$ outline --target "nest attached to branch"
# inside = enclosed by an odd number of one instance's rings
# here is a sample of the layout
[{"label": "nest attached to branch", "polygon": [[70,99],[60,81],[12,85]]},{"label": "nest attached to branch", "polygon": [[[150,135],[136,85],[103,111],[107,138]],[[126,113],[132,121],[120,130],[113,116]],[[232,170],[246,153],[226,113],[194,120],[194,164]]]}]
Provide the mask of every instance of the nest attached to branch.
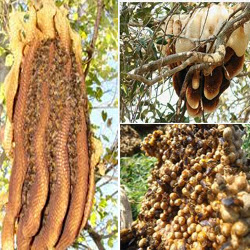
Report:
[{"label": "nest attached to branch", "polygon": [[18,249],[64,249],[72,244],[85,225],[89,216],[95,191],[94,174],[94,169],[102,153],[101,142],[94,138],[90,130],[88,103],[81,59],[81,39],[70,27],[67,17],[67,11],[64,7],[57,8],[52,0],[44,0],[36,4],[30,4],[27,12],[12,12],[10,18],[10,47],[14,57],[14,63],[5,80],[7,119],[3,146],[8,156],[13,160],[13,164],[9,186],[9,197],[3,224],[2,237],[2,250],[14,249],[14,235],[16,230]]}]

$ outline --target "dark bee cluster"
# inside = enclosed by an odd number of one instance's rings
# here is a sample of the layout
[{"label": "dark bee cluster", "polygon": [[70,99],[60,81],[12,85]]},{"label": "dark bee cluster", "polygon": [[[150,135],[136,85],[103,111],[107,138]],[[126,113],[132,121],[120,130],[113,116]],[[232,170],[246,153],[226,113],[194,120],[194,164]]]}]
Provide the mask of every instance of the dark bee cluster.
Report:
[{"label": "dark bee cluster", "polygon": [[36,169],[35,161],[35,157],[34,142],[32,142],[35,136],[37,126],[39,121],[40,115],[40,107],[42,103],[41,94],[41,88],[42,84],[45,79],[45,75],[48,70],[49,46],[51,42],[48,40],[43,42],[41,47],[36,50],[35,54],[34,58],[34,63],[31,70],[32,72],[31,83],[28,91],[27,98],[27,107],[24,118],[24,134],[25,146],[27,157],[27,170],[26,177],[24,181],[23,189],[22,194],[22,202],[23,208],[21,214],[21,218],[28,205],[30,199],[27,199],[28,192],[34,182],[35,178]]},{"label": "dark bee cluster", "polygon": [[137,220],[133,223],[132,231],[136,238],[139,249],[168,249],[172,250],[189,249],[222,249],[226,250],[235,249],[250,249],[250,187],[249,183],[250,175],[249,168],[242,149],[242,139],[243,132],[240,126],[224,125],[187,125],[167,125],[164,130],[157,130],[147,136],[142,144],[142,148],[148,156],[156,157],[158,162],[153,169],[148,181],[149,188],[142,202],[141,210]]},{"label": "dark bee cluster", "polygon": [[[41,97],[41,89],[43,84],[47,83],[49,87],[49,93],[50,113],[46,135],[46,145],[47,157],[50,180],[50,188],[52,192],[56,181],[55,169],[56,163],[55,159],[56,155],[57,135],[61,128],[61,122],[64,115],[66,103],[69,103],[74,110],[74,114],[71,119],[70,134],[68,141],[69,163],[71,170],[71,188],[72,190],[76,178],[75,174],[77,166],[77,161],[76,138],[81,121],[80,110],[85,110],[85,116],[88,117],[87,112],[86,94],[81,86],[81,80],[78,72],[74,52],[71,53],[71,62],[68,75],[66,69],[70,59],[65,50],[61,45],[59,39],[53,40],[45,40],[37,50],[34,57],[32,67],[32,78],[27,97],[27,108],[25,116],[24,134],[25,138],[25,145],[27,156],[28,169],[24,183],[22,194],[22,210],[21,217],[25,210],[28,202],[27,196],[31,187],[34,182],[36,170],[35,159],[34,140],[36,131],[40,117],[40,109],[44,101]],[[52,56],[49,48],[53,42],[55,47]],[[52,61],[51,63],[52,67],[48,68],[50,55]],[[44,219],[46,219],[46,209]]]},{"label": "dark bee cluster", "polygon": [[[40,45],[35,52],[29,69],[30,77],[23,78],[30,82],[29,86],[27,90],[26,109],[23,118],[24,122],[23,131],[25,158],[27,165],[27,170],[23,182],[21,208],[19,219],[18,236],[17,235],[18,247],[23,248],[31,243],[31,238],[26,238],[22,235],[24,224],[30,211],[32,200],[31,196],[37,194],[33,191],[36,184],[38,176],[42,176],[39,168],[45,168],[43,174],[43,178],[48,180],[48,191],[37,188],[39,194],[44,191],[47,196],[47,200],[42,211],[40,221],[41,225],[33,230],[38,230],[38,235],[43,234],[43,228],[48,222],[51,211],[53,195],[58,192],[57,186],[60,185],[59,174],[59,169],[64,163],[69,172],[69,179],[62,185],[69,186],[69,190],[65,196],[65,202],[69,198],[69,206],[77,183],[79,171],[79,150],[82,147],[76,143],[84,144],[84,141],[79,141],[78,136],[83,129],[88,134],[89,122],[87,103],[87,97],[81,73],[79,70],[75,55],[72,51],[68,52],[63,47],[59,38],[42,41]],[[69,130],[66,135],[62,135],[63,125],[63,121],[68,114],[70,122]],[[66,145],[60,150],[58,146],[64,138],[66,138]],[[44,118],[46,116],[44,132],[39,129]],[[76,237],[74,234],[69,241],[61,244],[68,244]],[[63,161],[59,161],[60,155],[66,155]],[[45,165],[41,165],[41,160],[44,160]],[[40,245],[39,240],[33,244]],[[43,151],[43,155],[38,154]],[[88,173],[87,167],[85,172]],[[76,198],[74,202],[78,202]]]},{"label": "dark bee cluster", "polygon": [[[75,57],[73,53],[71,53],[72,69],[71,89],[70,96],[72,102],[72,106],[75,115],[72,117],[71,122],[70,131],[69,129],[68,145],[69,163],[71,171],[71,191],[72,191],[75,185],[77,176],[76,174],[77,170],[77,135],[79,132],[80,126],[82,122],[82,116],[84,116],[86,120],[87,126],[88,128],[90,123],[89,121],[89,117],[87,107],[87,96],[84,90],[78,86],[81,86],[81,79],[77,70],[77,63]],[[90,137],[90,131],[88,131],[89,135]],[[89,144],[89,151],[90,149],[91,148]]]},{"label": "dark bee cluster", "polygon": [[[18,12],[10,18],[13,25],[10,40],[10,45],[12,52],[15,56],[15,61],[6,79],[6,90],[7,116],[4,145],[7,154],[13,159],[13,163],[9,183],[8,203],[6,204],[1,235],[1,249],[31,249],[65,249],[73,243],[86,224],[91,210],[95,190],[94,185],[94,167],[97,163],[102,152],[100,143],[90,133],[89,115],[85,79],[81,57],[82,48],[80,36],[71,29],[67,17],[67,11],[64,7],[57,8],[52,0],[47,0],[38,5],[31,3],[27,8],[28,19],[24,19],[24,13]],[[93,157],[89,154],[93,152]]]}]

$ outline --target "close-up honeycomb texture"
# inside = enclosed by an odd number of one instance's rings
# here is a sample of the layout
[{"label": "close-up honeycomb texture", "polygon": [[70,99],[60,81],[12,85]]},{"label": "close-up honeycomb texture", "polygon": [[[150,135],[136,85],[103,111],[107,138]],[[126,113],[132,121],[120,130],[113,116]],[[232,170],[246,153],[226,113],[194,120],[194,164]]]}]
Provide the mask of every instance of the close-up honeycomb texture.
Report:
[{"label": "close-up honeycomb texture", "polygon": [[156,157],[158,161],[155,165],[148,180],[148,190],[143,198],[141,208],[137,220],[133,222],[132,228],[121,231],[121,246],[125,249],[169,249],[173,250],[188,249],[221,249],[228,250],[235,249],[246,250],[250,248],[250,167],[242,149],[242,138],[245,132],[243,125],[192,125],[182,124],[180,125],[166,125],[163,129],[157,130],[147,136],[142,143],[142,149],[147,156]]},{"label": "close-up honeycomb texture", "polygon": [[66,9],[56,7],[53,0],[40,1],[40,5],[30,5],[28,13],[18,12],[11,16],[10,21],[13,32],[10,38],[10,46],[13,52],[15,61],[9,74],[5,80],[7,115],[4,146],[6,152],[13,163],[9,186],[9,197],[2,229],[2,250],[14,249],[16,237],[17,248],[21,250],[30,249],[65,249],[74,242],[80,232],[85,226],[91,210],[95,190],[94,186],[94,168],[101,154],[101,145],[92,135],[90,128],[86,90],[81,61],[81,45],[78,36],[71,30],[66,15]]}]

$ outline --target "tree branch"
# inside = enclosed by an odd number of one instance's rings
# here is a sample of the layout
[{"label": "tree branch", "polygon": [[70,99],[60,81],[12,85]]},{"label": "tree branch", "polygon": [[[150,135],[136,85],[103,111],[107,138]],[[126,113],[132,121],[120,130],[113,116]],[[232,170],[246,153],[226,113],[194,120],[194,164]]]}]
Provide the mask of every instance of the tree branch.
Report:
[{"label": "tree branch", "polygon": [[85,79],[88,73],[90,64],[93,57],[93,55],[97,38],[98,37],[98,33],[101,17],[101,16],[103,9],[104,5],[103,0],[97,0],[97,14],[94,29],[94,31],[91,43],[87,53],[88,53],[88,57],[86,65],[86,68],[84,73],[84,77]]},{"label": "tree branch", "polygon": [[112,233],[105,235],[102,236],[102,239],[107,239],[111,237],[117,233],[118,231],[119,230],[114,230]]},{"label": "tree branch", "polygon": [[91,238],[93,239],[99,250],[105,250],[105,249],[101,242],[102,239],[107,239],[111,237],[117,233],[118,231],[119,230],[115,230],[110,233],[111,234],[103,235],[98,234],[100,233],[95,232],[93,228],[88,224],[87,223],[86,228]]},{"label": "tree branch", "polygon": [[[111,155],[110,159],[112,159],[112,157],[115,157],[115,152],[117,152],[118,142],[118,138],[116,134],[116,137],[110,150]],[[109,167],[107,167],[105,171],[105,175],[106,175],[111,171],[117,166],[117,162],[112,163],[112,161],[107,161],[105,160],[104,164],[109,165]],[[96,186],[97,184],[103,177],[104,176],[98,177],[98,175],[95,179],[95,180]]]},{"label": "tree branch", "polygon": [[184,60],[185,60],[192,56],[192,52],[184,52],[176,54],[175,54],[167,56],[168,57],[163,57],[155,61],[153,61],[140,67],[136,68],[128,73],[131,74],[135,74],[142,75],[145,73],[152,72],[156,70],[164,67],[170,64]]},{"label": "tree branch", "polygon": [[250,107],[248,107],[245,111],[245,117],[243,122],[246,123],[249,121],[250,111]]},{"label": "tree branch", "polygon": [[87,222],[86,229],[87,229],[90,236],[92,238],[99,250],[105,250],[105,249],[102,243],[101,242],[102,238],[101,235],[100,235],[96,232],[94,230]]}]

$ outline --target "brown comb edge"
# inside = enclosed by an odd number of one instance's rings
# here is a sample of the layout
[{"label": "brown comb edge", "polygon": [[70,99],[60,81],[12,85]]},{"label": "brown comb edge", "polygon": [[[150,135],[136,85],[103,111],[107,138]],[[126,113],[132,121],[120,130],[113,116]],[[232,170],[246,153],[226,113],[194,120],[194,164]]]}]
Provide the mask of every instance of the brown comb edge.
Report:
[{"label": "brown comb edge", "polygon": [[56,243],[61,233],[62,226],[66,213],[68,207],[70,188],[70,172],[68,158],[67,142],[68,138],[71,121],[72,113],[72,107],[68,104],[66,104],[64,115],[62,122],[62,127],[58,134],[58,142],[56,146],[56,169],[57,181],[55,185],[55,189],[50,198],[49,206],[49,210],[47,219],[43,227],[39,233],[35,238],[31,249],[52,249]]},{"label": "brown comb edge", "polygon": [[[39,228],[41,219],[41,214],[46,202],[48,196],[49,182],[49,174],[46,159],[45,147],[46,141],[45,137],[46,129],[49,117],[50,107],[48,94],[48,83],[43,81],[42,89],[41,91],[43,103],[41,107],[41,117],[34,140],[34,144],[36,157],[36,174],[34,183],[31,187],[29,199],[29,206],[26,211],[23,218],[20,219],[17,234],[18,244],[18,248],[23,249],[30,245],[32,238],[37,232]],[[54,52],[55,49],[53,41],[50,45],[49,54],[49,64],[48,69],[50,69],[52,65]]]},{"label": "brown comb edge", "polygon": [[[203,94],[202,100],[204,111],[205,112],[211,113],[211,112],[215,111],[219,104],[219,98],[222,93],[229,87],[230,83],[230,82],[226,77],[226,72],[224,72],[222,82],[220,88],[220,90],[217,96],[211,100],[208,100]],[[224,62],[227,63],[235,53],[232,48],[228,47],[226,49],[226,53],[225,57]]]},{"label": "brown comb edge", "polygon": [[75,32],[70,29],[70,33],[73,44],[73,50],[75,54],[77,64],[77,68],[81,81],[81,86],[83,91],[84,105],[84,109],[83,109],[85,116],[85,120],[82,121],[86,123],[88,143],[89,166],[88,191],[86,204],[85,205],[84,212],[81,223],[78,233],[80,233],[86,224],[91,212],[95,193],[95,167],[98,162],[100,157],[102,153],[102,149],[101,142],[95,139],[94,138],[92,133],[90,129],[90,122],[88,108],[88,102],[86,89],[85,78],[82,67],[81,52],[82,48],[81,47],[81,41],[79,37]]},{"label": "brown comb edge", "polygon": [[[77,135],[77,178],[70,202],[69,210],[67,215],[63,232],[56,246],[56,249],[64,249],[68,246],[73,243],[79,232],[82,221],[84,214],[85,206],[87,198],[87,195],[89,187],[89,172],[90,168],[89,164],[88,143],[88,131],[85,114],[83,108],[80,113],[81,113],[81,126],[80,130]],[[81,87],[84,92],[86,90],[84,89],[85,83],[82,83]],[[80,73],[80,64],[78,67],[78,71],[82,76],[82,70]]]},{"label": "brown comb edge", "polygon": [[206,99],[204,95],[202,98],[202,99],[204,111],[205,112],[211,113],[212,112],[218,107],[220,95],[230,86],[230,81],[228,80],[223,76],[223,80],[221,85],[219,94],[213,99],[211,100]]},{"label": "brown comb edge", "polygon": [[21,196],[23,183],[26,173],[27,169],[26,158],[23,140],[24,140],[23,130],[24,122],[24,117],[26,108],[27,96],[28,89],[30,82],[32,70],[31,67],[35,52],[40,44],[38,40],[34,40],[29,50],[30,53],[27,53],[27,56],[24,60],[23,70],[21,76],[19,89],[17,94],[17,98],[14,115],[14,139],[15,143],[14,156],[14,161],[12,169],[11,174],[9,185],[9,201],[7,205],[6,214],[3,222],[2,237],[2,249],[14,249],[14,231],[15,221],[20,211],[21,207]]},{"label": "brown comb edge", "polygon": [[[20,80],[19,76],[21,71],[21,61],[18,65],[18,62],[14,62],[14,63],[11,68],[5,79],[4,84],[5,88],[6,106],[6,115],[9,121],[12,122],[13,122],[14,107],[14,103],[17,96],[18,87],[18,83]],[[29,46],[25,46],[26,48]],[[17,59],[14,60],[18,60],[18,57]]]},{"label": "brown comb edge", "polygon": [[82,113],[82,120],[81,131],[77,135],[77,178],[75,186],[73,190],[72,197],[70,203],[69,209],[66,220],[62,235],[59,240],[58,244],[56,245],[56,249],[64,249],[73,243],[79,232],[84,212],[87,196],[88,191],[89,169],[88,145],[87,138],[87,130],[83,112]]},{"label": "brown comb edge", "polygon": [[188,102],[186,102],[186,105],[187,111],[190,116],[195,118],[196,117],[200,117],[202,113],[201,106],[199,105],[200,106],[196,109],[193,109],[193,108],[189,106]]},{"label": "brown comb edge", "polygon": [[204,95],[208,100],[212,100],[213,99],[218,95],[220,91],[220,87],[222,83],[223,79],[223,75],[222,66],[218,66],[213,70],[212,75],[206,76],[205,75],[204,82]]},{"label": "brown comb edge", "polygon": [[245,59],[245,55],[241,56],[243,57],[238,57],[234,52],[234,54],[230,59],[225,65],[225,67],[224,71],[226,79],[229,80],[233,78],[233,77],[237,75],[242,71],[244,64]]},{"label": "brown comb edge", "polygon": [[199,88],[200,86],[200,78],[201,80],[200,74],[200,70],[196,70],[193,75],[192,80],[192,88],[195,90]]},{"label": "brown comb edge", "polygon": [[224,64],[226,64],[231,58],[235,53],[233,49],[230,47],[226,47],[226,52],[224,60]]},{"label": "brown comb edge", "polygon": [[[62,127],[57,136],[58,140],[56,147],[56,169],[57,180],[60,176],[62,182],[55,185],[55,190],[50,196],[50,200],[48,206],[48,217],[44,225],[39,232],[39,233],[35,238],[31,249],[36,249],[51,248],[55,246],[61,234],[63,224],[69,204],[70,184],[70,172],[68,158],[68,153],[67,146],[63,146],[64,141],[68,138],[70,122],[73,114],[73,110],[69,103],[66,103],[66,107],[64,109],[64,116],[62,126],[64,125],[64,132]],[[68,79],[70,79],[72,62],[67,51],[66,52],[68,55],[68,59],[64,67],[65,74]],[[66,50],[64,46],[62,47]],[[64,176],[61,174],[64,173]]]},{"label": "brown comb edge", "polygon": [[93,204],[95,193],[95,168],[96,164],[93,164],[92,160],[91,159],[94,154],[95,156],[95,148],[92,148],[96,146],[97,145],[93,145],[93,143],[92,139],[93,135],[90,129],[90,122],[88,110],[88,103],[86,87],[84,75],[81,64],[80,65],[81,60],[78,60],[78,72],[79,70],[81,77],[82,75],[82,86],[84,93],[84,98],[86,98],[86,106],[84,112],[85,112],[85,116],[87,128],[88,144],[88,149],[90,162],[90,166],[88,184],[88,188],[87,201],[85,206],[84,213],[82,220],[81,225],[79,229],[79,233],[85,226],[87,222],[91,212]]},{"label": "brown comb edge", "polygon": [[214,111],[218,107],[219,101],[219,97],[215,97],[213,100],[209,100],[205,98],[203,100],[202,98],[203,104],[204,113],[205,112],[210,113]]},{"label": "brown comb edge", "polygon": [[184,69],[178,72],[173,75],[173,86],[177,95],[180,96],[180,94],[185,78],[186,74],[188,70],[186,69]]},{"label": "brown comb edge", "polygon": [[194,89],[193,90],[192,85],[190,82],[188,86],[187,85],[186,94],[186,99],[188,103],[188,104],[192,109],[196,109],[200,106],[199,105],[201,98],[201,83],[200,86],[198,89]]}]

